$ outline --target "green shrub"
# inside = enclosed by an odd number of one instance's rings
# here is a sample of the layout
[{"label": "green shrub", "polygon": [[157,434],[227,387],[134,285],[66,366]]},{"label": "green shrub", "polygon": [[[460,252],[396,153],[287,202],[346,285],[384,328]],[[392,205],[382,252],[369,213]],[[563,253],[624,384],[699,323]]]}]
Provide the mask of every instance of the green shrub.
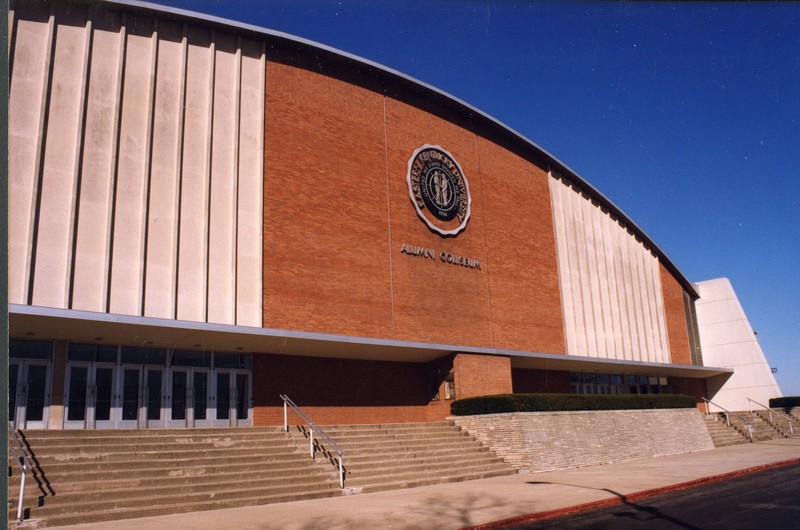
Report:
[{"label": "green shrub", "polygon": [[800,406],[800,396],[786,396],[788,397],[773,398],[769,400],[769,408],[791,408]]},{"label": "green shrub", "polygon": [[658,394],[638,395],[629,394],[611,395],[568,394],[503,394],[468,398],[454,401],[451,405],[451,414],[458,416],[516,412],[565,411],[618,410],[641,409],[693,408],[697,405],[694,397],[685,395]]}]

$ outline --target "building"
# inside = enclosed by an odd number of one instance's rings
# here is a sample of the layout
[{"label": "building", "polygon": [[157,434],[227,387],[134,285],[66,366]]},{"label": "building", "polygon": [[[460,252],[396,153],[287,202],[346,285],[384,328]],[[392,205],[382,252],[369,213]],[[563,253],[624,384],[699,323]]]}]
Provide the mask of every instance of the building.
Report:
[{"label": "building", "polygon": [[305,40],[241,24],[135,2],[48,3],[16,1],[10,9],[9,191],[10,415],[19,428],[201,427],[282,423],[280,393],[288,394],[319,423],[419,422],[447,417],[452,398],[507,392],[686,393],[737,409],[748,397],[762,402],[781,394],[729,283],[691,283],[638,226],[590,184],[538,146],[469,105],[397,72]]}]

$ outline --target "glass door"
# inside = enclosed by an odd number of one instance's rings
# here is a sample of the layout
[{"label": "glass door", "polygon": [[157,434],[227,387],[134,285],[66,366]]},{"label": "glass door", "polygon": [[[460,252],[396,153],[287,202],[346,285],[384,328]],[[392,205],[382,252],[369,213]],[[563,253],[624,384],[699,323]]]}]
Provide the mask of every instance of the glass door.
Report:
[{"label": "glass door", "polygon": [[46,429],[49,418],[50,388],[50,362],[11,359],[9,363],[9,420],[16,429]]},{"label": "glass door", "polygon": [[214,426],[243,426],[251,424],[250,411],[250,373],[246,370],[216,370],[215,379],[215,409],[216,413]]},{"label": "glass door", "polygon": [[94,427],[99,429],[108,428],[113,428],[116,423],[118,410],[117,406],[115,393],[116,367],[114,364],[103,364],[97,363],[94,368],[94,375],[93,396],[94,400],[93,407]]},{"label": "glass door", "polygon": [[120,416],[116,426],[122,428],[139,428],[139,411],[141,404],[141,397],[143,393],[142,382],[142,367],[137,367],[123,366],[119,376],[121,380],[119,386],[122,392],[117,395],[121,404]]},{"label": "glass door", "polygon": [[189,393],[190,369],[186,368],[177,368],[173,367],[169,372],[167,394],[166,398],[168,415],[167,422],[167,427],[186,427],[191,426],[189,415],[190,408]]},{"label": "glass door", "polygon": [[82,429],[89,428],[92,423],[90,416],[91,389],[90,382],[90,374],[92,366],[88,363],[79,363],[71,362],[67,365],[64,398],[64,429]]},{"label": "glass door", "polygon": [[164,403],[164,369],[160,367],[155,367],[149,366],[145,368],[145,397],[143,410],[142,423],[144,428],[164,427],[166,414]]},{"label": "glass door", "polygon": [[235,425],[240,426],[248,426],[252,424],[252,419],[250,416],[251,405],[250,373],[243,371],[238,371],[234,373],[235,383],[234,394],[235,398],[234,409],[234,415]]},{"label": "glass door", "polygon": [[189,393],[191,402],[190,419],[190,426],[199,427],[210,427],[212,423],[211,419],[213,412],[211,409],[211,395],[209,389],[209,370],[193,368],[192,371],[190,392]]},{"label": "glass door", "polygon": [[228,370],[216,370],[214,379],[215,383],[214,393],[212,397],[212,402],[214,403],[215,415],[215,426],[231,426],[231,408],[233,400],[231,378],[231,372]]}]

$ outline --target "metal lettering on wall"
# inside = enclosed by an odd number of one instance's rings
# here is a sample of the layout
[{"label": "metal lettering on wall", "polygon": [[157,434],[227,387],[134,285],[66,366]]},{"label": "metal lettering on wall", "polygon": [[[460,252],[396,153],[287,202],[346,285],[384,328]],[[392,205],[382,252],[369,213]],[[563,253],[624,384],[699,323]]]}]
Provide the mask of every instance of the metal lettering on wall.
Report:
[{"label": "metal lettering on wall", "polygon": [[410,198],[420,219],[433,231],[443,236],[454,236],[463,231],[470,217],[471,199],[467,180],[460,166],[449,152],[436,145],[425,144],[414,151],[408,162],[407,180]]},{"label": "metal lettering on wall", "polygon": [[431,260],[435,262],[437,259],[443,263],[465,267],[471,269],[481,270],[480,260],[457,255],[444,251],[436,251],[433,249],[404,243],[401,248],[400,252],[408,256]]}]

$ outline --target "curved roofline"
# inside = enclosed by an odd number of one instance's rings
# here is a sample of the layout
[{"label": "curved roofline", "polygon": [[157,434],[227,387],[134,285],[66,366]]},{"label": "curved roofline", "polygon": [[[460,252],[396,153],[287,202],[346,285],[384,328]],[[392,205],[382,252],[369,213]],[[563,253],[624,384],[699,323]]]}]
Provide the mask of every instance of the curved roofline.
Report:
[{"label": "curved roofline", "polygon": [[632,231],[650,250],[656,254],[659,260],[673,275],[685,290],[695,299],[699,298],[697,291],[658,245],[623,211],[590,183],[552,154],[516,130],[457,97],[420,80],[386,66],[339,49],[307,39],[283,32],[202,13],[136,0],[103,0],[87,2],[118,6],[155,14],[166,15],[184,20],[217,25],[238,33],[245,33],[284,41],[322,52],[346,62],[367,67],[378,72],[393,82],[420,90],[455,107],[456,112],[469,118],[476,119],[491,131],[508,138],[533,154],[538,158],[543,158],[551,167],[547,169],[556,171],[576,184]]}]

